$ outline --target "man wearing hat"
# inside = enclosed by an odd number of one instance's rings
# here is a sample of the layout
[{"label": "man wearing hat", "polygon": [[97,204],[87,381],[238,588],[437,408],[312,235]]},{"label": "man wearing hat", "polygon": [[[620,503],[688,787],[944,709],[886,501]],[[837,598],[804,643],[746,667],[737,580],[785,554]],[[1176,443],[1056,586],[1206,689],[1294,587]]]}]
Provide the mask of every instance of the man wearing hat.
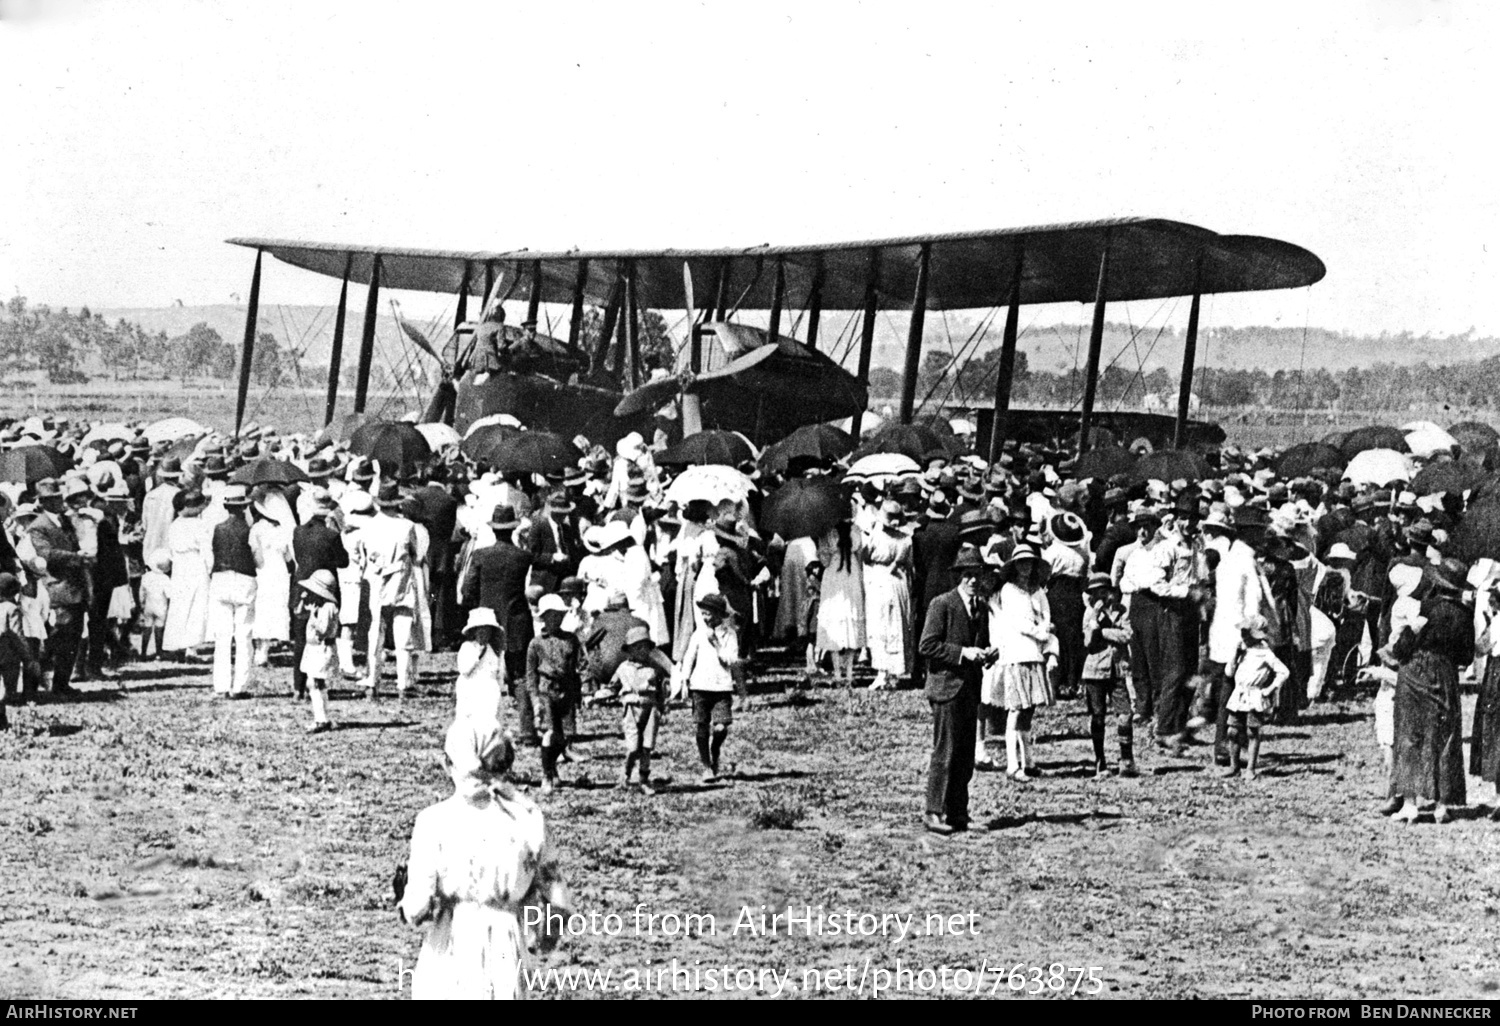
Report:
[{"label": "man wearing hat", "polygon": [[595,616],[587,634],[582,637],[585,654],[585,678],[595,690],[608,685],[624,656],[625,637],[634,628],[650,629],[648,623],[630,612],[627,596],[620,592],[613,592],[607,597],[605,609]]},{"label": "man wearing hat", "polygon": [[925,691],[934,718],[934,744],[928,772],[924,825],[930,833],[949,834],[967,829],[969,821],[968,788],[973,773],[980,699],[980,680],[983,667],[994,661],[996,653],[990,645],[987,605],[977,593],[985,567],[976,550],[963,548],[949,569],[958,581],[954,588],[938,596],[928,607],[918,648],[927,665]]},{"label": "man wearing hat", "polygon": [[52,660],[52,692],[60,694],[73,692],[71,682],[86,622],[90,590],[89,569],[91,560],[79,553],[77,536],[68,517],[60,483],[49,478],[37,481],[34,486],[39,508],[29,525],[21,555],[43,559],[48,572],[47,585],[54,621],[48,644]]},{"label": "man wearing hat", "polygon": [[516,702],[521,743],[532,746],[539,744],[530,696],[523,684],[526,671],[526,653],[534,632],[531,610],[526,598],[526,579],[534,563],[529,553],[515,545],[513,537],[521,522],[510,505],[499,505],[494,508],[490,523],[495,539],[495,544],[480,549],[473,554],[460,591],[461,604],[467,608],[483,605],[493,610],[504,632],[507,689]]},{"label": "man wearing hat", "polygon": [[1207,551],[1217,552],[1219,559],[1214,579],[1215,589],[1214,613],[1208,629],[1208,665],[1205,670],[1214,685],[1198,708],[1195,720],[1215,721],[1215,761],[1222,765],[1229,765],[1227,701],[1233,690],[1234,680],[1224,671],[1241,643],[1241,625],[1259,612],[1263,586],[1262,575],[1257,564],[1254,545],[1263,537],[1269,519],[1263,511],[1252,507],[1240,507],[1232,516],[1226,504],[1214,503],[1200,525]]},{"label": "man wearing hat", "polygon": [[[912,637],[919,638],[923,627],[927,608],[940,595],[952,589],[957,582],[951,569],[964,542],[961,521],[953,516],[954,511],[941,491],[934,491],[921,520],[911,538],[913,566],[912,603]],[[918,653],[913,664],[913,678],[920,679],[923,672],[922,657]]]},{"label": "man wearing hat", "polygon": [[246,511],[250,504],[249,490],[241,484],[228,484],[219,494],[226,517],[213,528],[213,562],[209,588],[210,633],[214,642],[213,687],[215,695],[233,699],[246,698],[252,662],[251,638],[254,602],[257,588],[255,556],[250,541],[250,526]]},{"label": "man wearing hat", "polygon": [[[306,499],[304,520],[293,530],[292,543],[295,568],[294,582],[300,584],[321,571],[327,573],[334,583],[331,589],[335,603],[339,601],[338,572],[349,566],[349,556],[337,524],[338,512],[328,491],[320,487],[304,488],[300,501]],[[295,602],[291,630],[293,649],[293,676],[294,696],[301,698],[307,695],[307,673],[301,669],[306,640],[306,622],[309,614],[304,603]]]},{"label": "man wearing hat", "polygon": [[460,503],[451,489],[447,467],[436,463],[429,473],[428,482],[413,493],[420,506],[420,523],[427,528],[429,537],[428,564],[432,595],[433,650],[451,643],[460,624],[456,592],[456,548],[454,540]]},{"label": "man wearing hat", "polygon": [[535,515],[528,530],[526,548],[533,561],[532,582],[543,587],[546,592],[554,592],[561,578],[575,574],[581,554],[581,542],[568,518],[575,508],[566,493],[560,490],[553,492]]},{"label": "man wearing hat", "polygon": [[[114,665],[123,646],[110,620],[109,613],[118,589],[126,588],[130,581],[125,544],[121,539],[121,523],[130,501],[128,489],[122,478],[111,474],[100,478],[89,496],[80,502],[76,515],[85,516],[93,523],[93,553],[95,560],[91,571],[92,589],[90,611],[87,667],[92,675],[105,677],[114,676]],[[80,550],[86,552],[80,530]]]},{"label": "man wearing hat", "polygon": [[144,534],[142,545],[143,551],[147,556],[160,549],[168,548],[167,534],[175,515],[173,500],[180,490],[181,464],[177,458],[172,457],[163,461],[154,472],[155,486],[143,497],[141,509],[141,523]]},{"label": "man wearing hat", "polygon": [[401,513],[404,498],[395,482],[388,481],[381,488],[376,501],[377,511],[361,530],[365,576],[368,583],[371,621],[367,654],[367,672],[364,687],[369,699],[376,697],[384,653],[384,643],[389,629],[395,653],[398,698],[405,698],[416,676],[416,662],[420,639],[414,636],[419,588],[416,576],[422,556],[415,524]]}]

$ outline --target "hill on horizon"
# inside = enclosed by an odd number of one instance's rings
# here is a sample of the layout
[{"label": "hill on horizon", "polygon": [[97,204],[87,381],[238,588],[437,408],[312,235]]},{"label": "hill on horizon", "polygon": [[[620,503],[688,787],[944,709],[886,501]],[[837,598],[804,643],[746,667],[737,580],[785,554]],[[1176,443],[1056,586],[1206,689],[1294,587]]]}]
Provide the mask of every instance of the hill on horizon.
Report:
[{"label": "hill on horizon", "polygon": [[[1225,369],[1340,370],[1384,364],[1405,366],[1449,364],[1500,355],[1500,338],[1463,336],[1418,336],[1408,332],[1368,336],[1316,328],[1204,327],[1200,333],[1197,365]],[[245,306],[232,304],[96,309],[109,323],[122,319],[177,337],[199,322],[208,324],[226,341],[238,346],[244,332]],[[302,349],[305,364],[327,364],[331,344],[335,309],[331,306],[263,304],[257,330],[274,334],[283,347]],[[1133,371],[1140,361],[1147,371],[1160,366],[1174,373],[1181,364],[1184,336],[1180,328],[1142,328],[1109,322],[1102,345],[1101,367],[1116,362]],[[1081,364],[1086,356],[1088,325],[1062,324],[1025,326],[1019,342],[1033,369],[1054,371]],[[907,316],[895,313],[878,318],[871,366],[900,370],[904,361]],[[923,351],[949,345],[960,354],[978,322],[966,316],[944,318],[928,314]],[[853,365],[857,331],[847,330],[849,314],[830,312],[823,317],[820,346]],[[388,358],[408,352],[408,345],[393,318],[387,312],[377,317],[377,351]],[[363,326],[363,303],[351,299],[346,317],[345,360],[350,358]],[[445,341],[449,323],[410,317],[438,345]],[[996,318],[985,338],[966,351],[976,356],[999,344],[1002,318]],[[554,333],[566,334],[566,310],[552,311]],[[756,316],[742,318],[748,323],[757,323]]]}]

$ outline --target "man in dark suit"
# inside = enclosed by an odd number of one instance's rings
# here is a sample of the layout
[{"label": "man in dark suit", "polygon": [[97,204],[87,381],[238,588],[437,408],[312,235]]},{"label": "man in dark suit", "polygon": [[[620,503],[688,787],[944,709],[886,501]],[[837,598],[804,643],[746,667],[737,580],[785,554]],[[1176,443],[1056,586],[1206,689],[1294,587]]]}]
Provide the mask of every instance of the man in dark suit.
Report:
[{"label": "man in dark suit", "polygon": [[[919,638],[925,621],[925,612],[939,595],[951,589],[956,582],[950,569],[962,546],[959,522],[951,516],[952,508],[941,491],[935,491],[929,500],[923,521],[914,532],[911,539],[914,574],[912,592],[913,634]],[[920,674],[923,670],[920,653],[914,672]]]},{"label": "man in dark suit", "polygon": [[933,711],[934,741],[928,776],[924,825],[929,832],[948,834],[968,829],[968,786],[973,773],[982,668],[997,656],[989,644],[987,608],[977,593],[985,567],[975,550],[964,549],[951,566],[959,583],[930,603],[919,644],[919,652],[927,660],[926,695]]},{"label": "man in dark suit", "polygon": [[429,536],[428,563],[431,583],[433,640],[435,648],[452,644],[461,625],[457,608],[455,552],[454,538],[460,504],[448,486],[446,468],[439,464],[433,467],[428,484],[412,493],[420,508],[420,523],[427,529]]},{"label": "man in dark suit", "polygon": [[521,524],[512,506],[500,505],[494,509],[490,525],[496,537],[495,544],[475,552],[460,590],[463,608],[482,606],[492,609],[504,633],[507,688],[517,703],[521,743],[533,746],[539,744],[530,696],[524,684],[526,672],[526,654],[534,633],[531,610],[526,597],[527,575],[533,565],[533,556],[513,543],[513,535]]},{"label": "man in dark suit", "polygon": [[[349,558],[337,520],[337,509],[327,490],[316,487],[307,501],[310,514],[307,521],[294,529],[292,537],[296,583],[306,580],[319,570],[328,570],[337,578],[339,570],[348,566]],[[302,698],[307,696],[307,676],[300,667],[306,643],[306,626],[310,613],[298,597],[299,589],[293,589],[291,629],[293,648],[293,681],[295,697]]]},{"label": "man in dark suit", "polygon": [[566,493],[559,491],[553,493],[535,515],[527,535],[526,548],[534,562],[533,582],[540,585],[548,592],[554,592],[562,578],[575,574],[578,565],[580,543],[568,518],[575,508]]}]

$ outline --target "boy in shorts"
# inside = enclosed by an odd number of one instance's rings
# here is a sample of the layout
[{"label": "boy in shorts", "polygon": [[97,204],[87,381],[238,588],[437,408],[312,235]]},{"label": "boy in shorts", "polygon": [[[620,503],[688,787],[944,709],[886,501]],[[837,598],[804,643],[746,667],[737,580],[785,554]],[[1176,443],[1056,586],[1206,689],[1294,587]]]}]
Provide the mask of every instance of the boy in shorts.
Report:
[{"label": "boy in shorts", "polygon": [[697,602],[703,621],[694,630],[678,670],[678,678],[690,695],[694,713],[697,747],[705,783],[719,779],[720,755],[732,722],[731,705],[736,690],[743,687],[744,664],[740,657],[738,639],[727,602],[721,594],[707,594]]}]

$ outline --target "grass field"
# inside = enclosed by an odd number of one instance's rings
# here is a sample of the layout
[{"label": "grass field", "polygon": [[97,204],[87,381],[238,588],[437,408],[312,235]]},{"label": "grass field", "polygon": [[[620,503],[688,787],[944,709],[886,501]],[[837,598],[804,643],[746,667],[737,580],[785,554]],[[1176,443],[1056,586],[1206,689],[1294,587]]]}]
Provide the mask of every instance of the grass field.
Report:
[{"label": "grass field", "polygon": [[[1013,966],[1098,966],[1105,996],[1492,996],[1500,987],[1500,828],[1474,812],[1452,825],[1400,827],[1373,814],[1383,776],[1365,701],[1322,706],[1298,724],[1268,729],[1265,776],[1257,782],[1218,779],[1203,747],[1181,760],[1145,749],[1141,780],[1090,780],[1086,724],[1076,701],[1042,711],[1036,728],[1043,779],[1026,786],[981,773],[972,789],[976,831],[950,839],[929,836],[918,825],[931,725],[919,692],[818,691],[811,705],[790,705],[781,693],[785,673],[762,674],[758,708],[739,714],[724,756],[737,764],[732,782],[708,787],[695,781],[690,714],[674,710],[665,724],[658,768],[674,782],[655,798],[613,787],[620,751],[614,710],[588,710],[570,784],[542,802],[579,912],[622,915],[623,934],[573,936],[549,959],[552,967],[612,971],[693,963],[789,973],[785,994],[851,994],[805,972],[852,969],[867,994],[880,969],[989,968],[981,987],[1006,997]],[[390,910],[390,872],[403,859],[415,812],[450,792],[438,750],[451,711],[449,657],[434,657],[422,696],[401,707],[335,694],[340,731],[305,737],[306,708],[287,697],[285,668],[256,681],[254,701],[214,703],[202,667],[166,666],[130,669],[120,684],[88,684],[80,701],[22,706],[0,744],[0,997],[117,998],[304,996],[398,998],[420,940]],[[965,932],[912,938],[768,936],[729,932],[741,910],[790,906],[859,913],[959,916]],[[636,935],[632,919],[641,904],[648,914],[713,913],[719,932],[690,938]],[[534,784],[537,756],[523,749],[516,774]]]}]

